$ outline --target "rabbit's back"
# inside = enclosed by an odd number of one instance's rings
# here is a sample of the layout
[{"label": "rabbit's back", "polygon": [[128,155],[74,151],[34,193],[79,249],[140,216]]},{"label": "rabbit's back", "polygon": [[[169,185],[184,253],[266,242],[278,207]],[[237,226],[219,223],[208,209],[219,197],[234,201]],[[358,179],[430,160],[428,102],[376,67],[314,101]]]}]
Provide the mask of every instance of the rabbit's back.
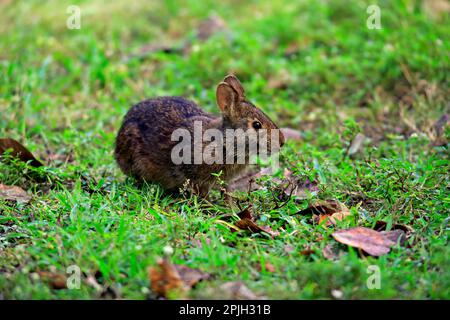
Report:
[{"label": "rabbit's back", "polygon": [[171,159],[171,150],[178,141],[171,141],[172,132],[179,128],[185,128],[191,131],[192,118],[211,117],[193,102],[181,97],[160,97],[140,102],[131,108],[126,115],[117,137],[116,142],[115,156],[119,165],[124,172],[137,178],[161,183],[167,187],[179,184],[179,180],[185,177],[173,167]]}]

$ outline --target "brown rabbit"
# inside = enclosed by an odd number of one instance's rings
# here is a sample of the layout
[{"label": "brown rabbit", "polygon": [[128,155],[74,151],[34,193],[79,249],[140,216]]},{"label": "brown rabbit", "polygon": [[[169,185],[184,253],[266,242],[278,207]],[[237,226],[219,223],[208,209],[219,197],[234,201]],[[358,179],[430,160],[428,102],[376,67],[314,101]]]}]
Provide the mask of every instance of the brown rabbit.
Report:
[{"label": "brown rabbit", "polygon": [[[209,191],[216,183],[215,173],[222,173],[221,177],[224,181],[228,181],[244,170],[249,162],[248,148],[244,150],[244,162],[235,161],[239,152],[233,148],[225,148],[227,142],[226,133],[230,129],[242,129],[245,133],[250,129],[256,132],[266,132],[270,154],[276,152],[284,143],[284,137],[277,127],[264,113],[245,98],[244,90],[239,80],[234,75],[228,75],[217,87],[216,95],[217,103],[221,111],[221,116],[209,115],[194,103],[181,97],[160,97],[143,101],[132,107],[128,112],[125,117],[116,139],[115,157],[122,171],[126,174],[151,183],[157,183],[170,191],[176,191],[188,182],[196,192],[205,197]],[[189,141],[184,145],[189,148],[182,151],[184,159],[193,160],[185,162],[174,161],[174,148],[179,147],[179,141],[173,141],[173,134],[177,129],[181,129],[193,136],[200,123],[202,135],[209,129],[214,129],[225,136],[222,140],[200,141]],[[223,161],[195,163],[195,153],[202,153],[212,141],[216,142],[217,149],[211,155],[222,156]],[[273,131],[277,131],[277,142],[270,138]],[[184,154],[186,150],[194,150],[193,154]],[[239,139],[239,134],[228,141]],[[224,161],[229,157],[234,161]]]}]

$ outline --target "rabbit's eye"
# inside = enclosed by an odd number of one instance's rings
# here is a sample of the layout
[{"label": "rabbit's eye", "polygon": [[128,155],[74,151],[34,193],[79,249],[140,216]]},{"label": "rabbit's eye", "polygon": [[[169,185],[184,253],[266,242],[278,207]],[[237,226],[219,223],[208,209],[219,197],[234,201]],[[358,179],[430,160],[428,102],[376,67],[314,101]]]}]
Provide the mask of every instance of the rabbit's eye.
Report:
[{"label": "rabbit's eye", "polygon": [[262,124],[258,121],[254,121],[252,124],[253,128],[256,130],[260,129],[262,128]]}]

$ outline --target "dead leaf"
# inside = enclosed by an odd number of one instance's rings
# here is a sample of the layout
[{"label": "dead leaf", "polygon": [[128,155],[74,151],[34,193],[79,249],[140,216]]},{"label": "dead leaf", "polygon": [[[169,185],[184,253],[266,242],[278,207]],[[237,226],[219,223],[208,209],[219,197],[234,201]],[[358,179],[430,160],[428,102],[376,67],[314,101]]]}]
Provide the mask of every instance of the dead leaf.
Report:
[{"label": "dead leaf", "polygon": [[34,167],[40,167],[44,165],[35,158],[33,154],[26,148],[22,144],[15,140],[10,138],[4,138],[0,140],[0,156],[4,154],[9,150],[11,150],[10,155],[24,162],[29,162],[30,165]]},{"label": "dead leaf", "polygon": [[[317,182],[311,181],[309,179],[303,180],[294,176],[290,170],[285,168],[283,173],[284,177],[282,179],[275,177],[271,180],[277,185],[274,187],[286,197],[294,196],[297,200],[302,200],[306,199],[311,195],[317,194],[319,190]],[[259,171],[253,170],[245,174],[230,182],[228,186],[228,191],[232,192],[235,191],[249,192],[263,189],[263,186],[257,183],[256,180],[261,177],[273,174],[271,167],[264,168]]]},{"label": "dead leaf", "polygon": [[309,256],[315,253],[315,250],[314,250],[310,248],[307,248],[302,250],[301,249],[300,253],[305,256]]},{"label": "dead leaf", "polygon": [[306,180],[302,180],[297,177],[294,177],[292,172],[286,168],[284,171],[284,181],[280,182],[280,186],[283,188],[283,193],[287,196],[294,196],[298,200],[303,200],[308,198],[312,195],[316,195],[319,191],[317,182],[311,181],[307,178]]},{"label": "dead leaf", "polygon": [[295,129],[289,128],[280,128],[281,131],[286,140],[289,140],[298,141],[302,140],[302,135],[300,131]]},{"label": "dead leaf", "polygon": [[174,265],[182,280],[187,287],[190,288],[194,287],[198,282],[209,279],[210,278],[210,274],[201,271],[197,269],[194,269],[184,265]]},{"label": "dead leaf", "polygon": [[[405,234],[407,234],[413,232],[414,232],[414,230],[411,226],[400,224],[394,224],[391,226],[391,230],[401,230],[405,232]],[[379,231],[386,231],[387,226],[387,222],[383,221],[376,221],[375,225],[374,230]]]},{"label": "dead leaf", "polygon": [[359,248],[369,254],[373,256],[380,256],[386,254],[390,251],[390,247],[396,244],[396,243],[383,234],[374,230],[363,227],[356,227],[354,228],[336,231],[332,235],[336,241],[354,247]]},{"label": "dead leaf", "polygon": [[[269,262],[265,262],[264,265],[264,267],[265,271],[271,273],[275,273],[276,271],[275,267]],[[261,272],[263,268],[261,267],[263,266],[262,264],[258,264],[257,263],[256,268],[259,272]]]},{"label": "dead leaf", "polygon": [[0,185],[0,198],[11,201],[15,201],[19,203],[28,203],[31,199],[31,197],[26,191],[19,187],[15,186],[9,186],[1,184]]},{"label": "dead leaf", "polygon": [[397,229],[398,230],[386,231],[382,231],[381,234],[382,234],[387,238],[393,242],[397,244],[398,243],[402,246],[403,246],[406,240],[406,234],[403,230]]},{"label": "dead leaf", "polygon": [[270,167],[264,168],[260,170],[256,169],[251,170],[244,174],[238,177],[230,182],[227,187],[227,191],[231,192],[236,191],[249,192],[262,189],[262,186],[261,186],[255,182],[256,179],[261,177],[265,175],[269,175],[273,173]]},{"label": "dead leaf", "polygon": [[222,299],[227,300],[257,300],[262,298],[255,294],[241,281],[234,281],[232,282],[227,282],[223,284],[219,287],[219,291],[221,291],[221,295]]},{"label": "dead leaf", "polygon": [[167,258],[157,260],[157,267],[149,267],[149,277],[151,284],[151,290],[159,296],[167,298],[172,293],[184,294],[191,288],[196,285],[200,281],[209,279],[210,275],[199,270],[182,265],[177,265],[171,264]]},{"label": "dead leaf", "polygon": [[361,148],[366,138],[362,133],[358,133],[354,138],[351,143],[349,148],[347,152],[348,155],[351,156],[357,153]]},{"label": "dead leaf", "polygon": [[272,236],[273,237],[279,236],[279,232],[272,230],[270,227],[266,226],[258,226],[254,220],[251,210],[251,206],[250,206],[237,214],[239,217],[241,219],[234,223],[236,227],[242,230],[247,230],[251,232],[252,233],[258,233],[265,232]]},{"label": "dead leaf", "polygon": [[316,223],[320,224],[326,221],[325,224],[327,226],[332,225],[336,225],[336,221],[342,221],[346,217],[350,215],[349,209],[342,203],[337,200],[320,200],[315,202],[307,208],[298,212],[298,214],[305,215],[309,214],[313,214],[313,219]]},{"label": "dead leaf", "polygon": [[56,290],[65,289],[67,288],[67,280],[66,275],[48,271],[38,271],[37,273],[42,280],[48,283],[51,288]]},{"label": "dead leaf", "polygon": [[174,265],[169,262],[167,258],[157,260],[157,267],[149,267],[149,276],[151,288],[152,291],[159,296],[167,298],[170,293],[183,293],[187,291],[187,288],[182,280],[180,275]]}]

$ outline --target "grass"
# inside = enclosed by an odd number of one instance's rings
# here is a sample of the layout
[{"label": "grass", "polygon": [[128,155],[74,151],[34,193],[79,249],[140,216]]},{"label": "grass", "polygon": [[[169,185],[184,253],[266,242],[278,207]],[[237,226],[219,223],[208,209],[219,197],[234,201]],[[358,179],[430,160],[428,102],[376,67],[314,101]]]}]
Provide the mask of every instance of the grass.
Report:
[{"label": "grass", "polygon": [[[367,1],[272,1],[268,2],[162,1],[77,1],[82,11],[80,31],[66,28],[67,7],[75,1],[3,1],[0,5],[0,136],[18,139],[48,165],[37,170],[20,163],[0,164],[0,183],[24,187],[34,197],[27,206],[0,200],[0,299],[88,299],[105,297],[84,280],[94,276],[102,288],[111,287],[119,298],[133,299],[156,298],[149,285],[147,271],[164,253],[166,245],[175,249],[171,261],[211,273],[214,279],[202,282],[188,293],[191,298],[219,298],[224,295],[216,288],[227,281],[242,280],[254,293],[275,299],[334,299],[338,289],[346,299],[449,299],[449,182],[448,125],[437,142],[436,121],[449,111],[449,15],[419,1],[380,1],[382,30],[367,29]],[[260,224],[268,225],[280,232],[278,237],[232,232],[221,221],[221,215],[236,212],[215,191],[208,201],[191,196],[170,197],[153,185],[138,187],[120,172],[113,158],[114,137],[129,106],[146,98],[161,95],[187,96],[209,111],[216,112],[214,87],[229,71],[234,71],[245,85],[248,97],[282,126],[302,130],[302,141],[290,141],[281,153],[282,164],[301,178],[319,182],[319,193],[299,202],[290,201],[279,210],[267,189],[239,195],[244,206],[251,203]],[[413,227],[405,247],[397,247],[383,257],[361,257],[357,250],[339,245],[343,254],[338,261],[326,261],[321,252],[327,244],[338,244],[330,235],[335,229],[358,226],[373,227],[378,220]],[[351,217],[330,228],[310,222],[311,217],[296,214],[317,199],[338,199],[351,209]],[[80,290],[54,290],[35,273],[42,270],[64,275],[70,264],[80,266],[83,280]],[[213,14],[222,17],[229,29],[202,41],[194,34],[198,23]],[[164,44],[176,49],[190,42],[190,50],[185,54],[178,52],[140,52],[147,44]],[[369,290],[366,284],[370,264],[381,269],[381,289]],[[369,139],[355,155],[346,155],[352,139],[361,131]],[[34,171],[46,178],[44,183],[29,178]],[[265,268],[267,262],[274,266],[274,272]],[[312,254],[302,254],[307,248]]]}]

